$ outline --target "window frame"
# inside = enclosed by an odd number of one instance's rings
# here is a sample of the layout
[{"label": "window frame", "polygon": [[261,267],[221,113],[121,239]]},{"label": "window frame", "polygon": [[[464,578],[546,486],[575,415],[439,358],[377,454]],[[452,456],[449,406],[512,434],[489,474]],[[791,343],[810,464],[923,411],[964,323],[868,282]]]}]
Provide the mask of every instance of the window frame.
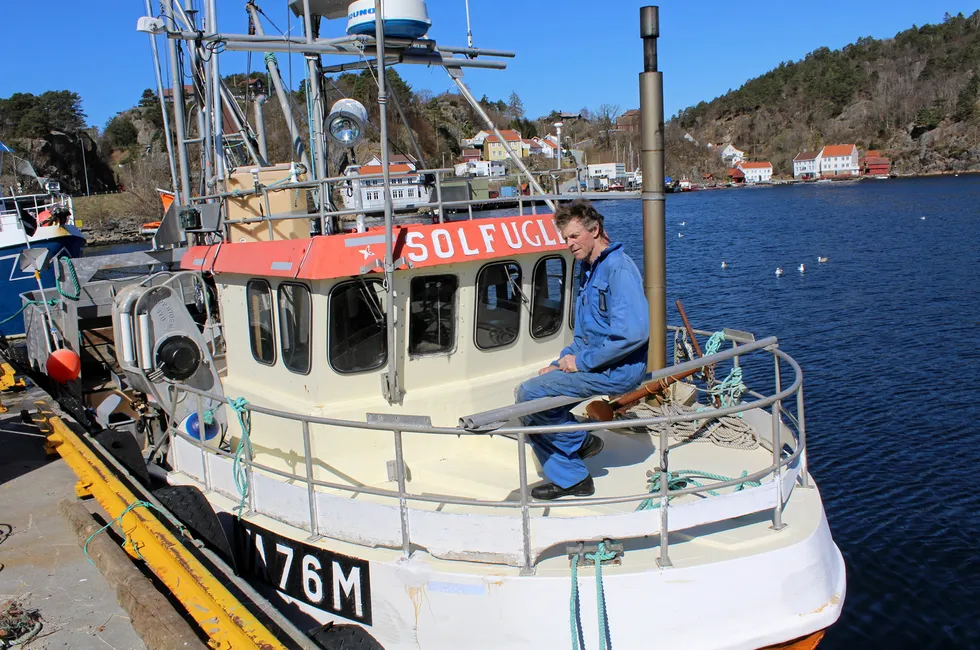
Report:
[{"label": "window frame", "polygon": [[[326,356],[329,367],[336,373],[343,376],[351,376],[374,372],[387,366],[389,359],[387,332],[384,339],[385,353],[384,361],[379,365],[368,369],[354,370],[341,370],[336,367],[331,356],[332,344],[332,331],[331,327],[333,319],[333,302],[337,291],[350,285],[355,285],[359,282],[384,284],[381,280],[373,278],[356,277],[334,284],[328,295],[327,305],[326,334]],[[387,320],[387,310],[385,310],[385,317]]]},{"label": "window frame", "polygon": [[[409,312],[408,317],[408,331],[406,341],[406,349],[410,359],[438,356],[448,356],[453,354],[458,350],[459,334],[458,323],[454,322],[453,327],[453,341],[450,349],[431,352],[411,352],[411,316]],[[458,274],[452,273],[431,273],[433,274],[417,275],[409,278],[408,307],[410,311],[412,302],[412,283],[417,279],[445,276],[454,278],[456,282],[452,307],[453,311],[453,320],[458,322],[460,313],[459,308],[461,282]]]},{"label": "window frame", "polygon": [[[312,370],[314,330],[313,331],[314,319],[313,314],[314,308],[313,293],[311,288],[305,284],[299,282],[289,281],[285,281],[278,284],[276,290],[276,309],[277,315],[280,308],[280,299],[282,288],[289,286],[303,288],[307,293],[309,304],[309,321],[308,325],[309,339],[309,348],[307,356],[307,367],[304,373],[291,367],[285,362],[285,354],[283,354],[283,365],[292,373],[304,376],[308,376]],[[285,351],[285,346],[282,338],[283,334],[281,318],[277,318],[277,330],[279,334],[279,346]]]},{"label": "window frame", "polygon": [[568,268],[568,264],[566,259],[563,255],[558,254],[554,255],[549,255],[539,258],[532,269],[531,282],[530,310],[529,321],[529,332],[532,338],[536,340],[544,339],[553,336],[561,331],[565,320],[565,314],[566,292],[563,285],[560,295],[561,305],[559,311],[559,321],[557,327],[550,332],[538,335],[535,335],[533,330],[535,305],[536,283],[536,277],[539,266],[546,263],[550,260],[557,259],[562,263],[563,268],[561,277],[564,284]]},{"label": "window frame", "polygon": [[[505,259],[501,260],[493,260],[482,266],[477,272],[475,286],[473,341],[474,345],[478,350],[488,352],[504,349],[517,344],[520,339],[521,325],[520,323],[522,311],[526,308],[523,302],[524,291],[523,284],[523,274],[524,270],[522,265],[518,260],[512,259]],[[520,274],[520,282],[517,284],[521,294],[520,305],[518,311],[518,322],[516,330],[517,334],[511,342],[493,347],[485,348],[480,345],[478,341],[480,298],[480,294],[479,290],[481,277],[488,268],[499,264],[512,264],[518,267]]]},{"label": "window frame", "polygon": [[[278,360],[278,355],[277,334],[278,330],[276,313],[278,308],[278,304],[274,298],[271,284],[265,278],[252,278],[247,281],[245,286],[246,292],[245,300],[246,304],[246,323],[249,330],[250,349],[253,359],[259,364],[270,367],[274,367]],[[272,306],[270,310],[271,317],[272,341],[272,349],[273,353],[271,362],[267,362],[257,357],[255,347],[255,341],[252,335],[252,331],[251,314],[249,302],[249,288],[253,283],[265,285],[266,291]]]}]

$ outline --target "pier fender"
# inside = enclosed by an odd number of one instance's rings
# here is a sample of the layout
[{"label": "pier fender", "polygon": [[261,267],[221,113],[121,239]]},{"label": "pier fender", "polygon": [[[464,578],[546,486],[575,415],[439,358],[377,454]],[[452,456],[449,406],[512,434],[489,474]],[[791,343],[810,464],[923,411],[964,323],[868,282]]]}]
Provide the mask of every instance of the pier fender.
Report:
[{"label": "pier fender", "polygon": [[138,443],[131,433],[126,431],[107,428],[98,433],[93,437],[103,447],[138,481],[149,488],[151,484],[150,475]]},{"label": "pier fender", "polygon": [[238,573],[231,545],[219,520],[205,496],[197,487],[188,485],[163,487],[152,491],[153,495],[184,525],[193,533],[194,537],[204,542]]}]

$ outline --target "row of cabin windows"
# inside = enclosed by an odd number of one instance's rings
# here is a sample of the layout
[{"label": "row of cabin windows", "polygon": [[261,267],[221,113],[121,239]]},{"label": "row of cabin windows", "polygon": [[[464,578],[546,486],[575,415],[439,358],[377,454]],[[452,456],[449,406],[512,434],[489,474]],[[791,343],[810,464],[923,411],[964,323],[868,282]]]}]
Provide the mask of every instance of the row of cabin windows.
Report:
[{"label": "row of cabin windows", "polygon": [[[522,293],[522,268],[514,262],[490,263],[478,272],[475,344],[482,350],[490,350],[511,344],[518,338],[523,308],[530,312],[530,335],[535,338],[550,336],[561,328],[564,313],[566,266],[564,258],[556,256],[542,259],[535,265],[530,300]],[[328,328],[328,358],[332,369],[343,374],[373,370],[382,367],[387,362],[386,295],[381,280],[360,278],[336,285],[330,294]],[[409,354],[416,355],[452,352],[456,344],[458,276],[446,274],[414,277],[410,283],[409,328]],[[283,282],[277,289],[279,344],[284,365],[294,373],[309,374],[311,367],[312,302],[310,290],[303,284]],[[268,281],[253,279],[247,283],[246,294],[251,351],[256,361],[268,365],[276,364],[276,349],[273,293]]]}]

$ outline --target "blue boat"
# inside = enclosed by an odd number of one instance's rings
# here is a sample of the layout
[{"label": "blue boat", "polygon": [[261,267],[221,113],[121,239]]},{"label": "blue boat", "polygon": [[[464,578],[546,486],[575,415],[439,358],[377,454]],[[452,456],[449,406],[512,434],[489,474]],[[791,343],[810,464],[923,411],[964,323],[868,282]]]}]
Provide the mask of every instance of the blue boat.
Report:
[{"label": "blue boat", "polygon": [[[54,260],[64,256],[74,258],[81,257],[86,240],[75,224],[73,205],[70,197],[60,193],[57,184],[49,181],[44,194],[0,196],[0,332],[6,336],[24,334],[24,320],[14,316],[22,307],[21,293],[39,289],[33,270],[21,270],[21,254],[25,249],[47,249],[46,262],[40,274],[40,283],[45,289],[55,287]],[[66,291],[73,291],[75,287],[66,287]]]}]

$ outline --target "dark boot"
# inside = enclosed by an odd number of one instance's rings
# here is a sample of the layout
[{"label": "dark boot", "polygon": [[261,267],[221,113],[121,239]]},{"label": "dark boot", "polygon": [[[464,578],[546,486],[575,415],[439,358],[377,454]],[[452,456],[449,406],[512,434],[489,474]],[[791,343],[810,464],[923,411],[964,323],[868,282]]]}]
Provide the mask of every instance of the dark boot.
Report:
[{"label": "dark boot", "polygon": [[568,488],[562,488],[553,483],[549,483],[532,488],[531,495],[534,499],[541,500],[552,500],[569,495],[576,496],[592,496],[595,492],[594,482],[591,476],[587,476],[584,480]]},{"label": "dark boot", "polygon": [[578,452],[582,461],[599,453],[604,448],[604,443],[602,439],[590,432]]}]

